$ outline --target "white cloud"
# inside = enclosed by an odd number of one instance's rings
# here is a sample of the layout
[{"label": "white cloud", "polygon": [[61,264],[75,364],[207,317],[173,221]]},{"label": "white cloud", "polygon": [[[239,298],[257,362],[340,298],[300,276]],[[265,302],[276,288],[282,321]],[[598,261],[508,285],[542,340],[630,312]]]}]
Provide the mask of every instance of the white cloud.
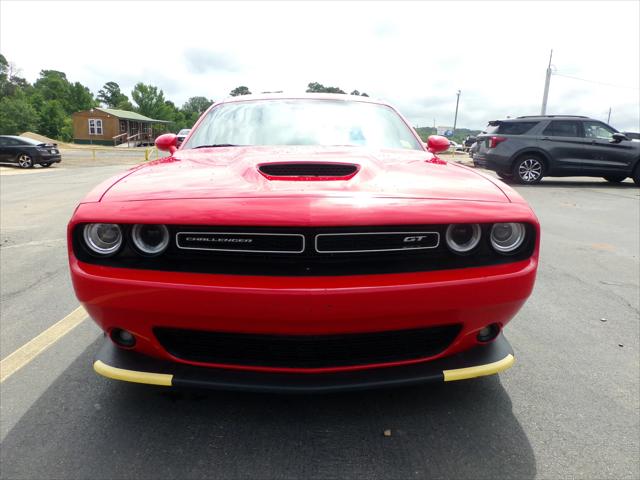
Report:
[{"label": "white cloud", "polygon": [[[303,91],[311,80],[349,90],[358,89],[396,104],[414,125],[452,125],[457,88],[462,90],[458,126],[480,128],[491,118],[539,113],[549,49],[553,48],[556,72],[598,82],[633,88],[621,88],[556,76],[552,77],[548,113],[585,114],[605,120],[611,106],[611,124],[623,130],[640,130],[640,7],[638,2],[339,2],[113,2],[1,2],[0,7],[0,51],[21,68],[27,79],[34,82],[40,69],[50,68],[65,71],[70,79],[84,83],[95,92],[107,81],[116,80],[127,93],[138,80],[158,85],[176,105],[197,94],[219,100],[237,85],[246,85],[254,92],[278,90]],[[25,40],[20,19],[28,16],[31,30],[44,33]]]},{"label": "white cloud", "polygon": [[217,52],[201,48],[186,48],[183,52],[186,67],[189,72],[196,74],[200,74],[212,72],[234,72],[240,70],[240,67],[234,59],[224,52]]}]

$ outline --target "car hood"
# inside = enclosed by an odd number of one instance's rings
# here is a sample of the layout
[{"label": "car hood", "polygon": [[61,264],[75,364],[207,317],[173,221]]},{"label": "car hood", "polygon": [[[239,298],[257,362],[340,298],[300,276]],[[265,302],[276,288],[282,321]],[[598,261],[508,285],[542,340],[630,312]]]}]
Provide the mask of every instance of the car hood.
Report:
[{"label": "car hood", "polygon": [[[395,198],[444,199],[501,202],[509,202],[509,198],[494,182],[470,169],[438,160],[430,152],[410,150],[374,150],[355,147],[221,147],[178,151],[173,156],[157,160],[137,167],[111,185],[102,196],[101,201],[112,202],[151,200],[308,196],[323,197],[369,196]],[[271,179],[259,172],[259,167],[271,163],[290,163],[323,163],[330,162],[351,164],[357,166],[357,173],[346,180],[325,180]]]}]

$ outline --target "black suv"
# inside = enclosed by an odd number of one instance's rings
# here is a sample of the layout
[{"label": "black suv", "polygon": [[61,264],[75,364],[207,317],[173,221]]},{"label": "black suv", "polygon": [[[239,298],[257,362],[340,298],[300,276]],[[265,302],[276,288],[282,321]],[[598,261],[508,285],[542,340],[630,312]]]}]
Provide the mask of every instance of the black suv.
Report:
[{"label": "black suv", "polygon": [[543,176],[593,176],[602,177],[611,182],[620,182],[630,176],[640,187],[640,142],[634,141],[603,122],[580,116],[549,116],[527,116],[489,122],[485,133],[478,136],[478,150],[473,157],[474,165],[496,171],[501,178],[525,184],[534,184],[539,182]]}]

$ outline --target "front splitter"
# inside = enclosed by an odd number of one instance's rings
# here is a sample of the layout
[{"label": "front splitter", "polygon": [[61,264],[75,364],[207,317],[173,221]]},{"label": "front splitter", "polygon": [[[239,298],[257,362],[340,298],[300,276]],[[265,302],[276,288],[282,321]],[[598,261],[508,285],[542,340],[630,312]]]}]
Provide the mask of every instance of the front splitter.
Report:
[{"label": "front splitter", "polygon": [[171,387],[191,387],[224,390],[288,393],[323,393],[395,387],[424,383],[460,380],[495,374],[511,367],[515,360],[512,347],[501,333],[493,342],[441,359],[409,365],[332,373],[311,374],[287,373],[273,373],[200,367],[164,361],[141,355],[132,351],[119,349],[107,338],[95,358],[94,370],[101,375],[118,380]]}]

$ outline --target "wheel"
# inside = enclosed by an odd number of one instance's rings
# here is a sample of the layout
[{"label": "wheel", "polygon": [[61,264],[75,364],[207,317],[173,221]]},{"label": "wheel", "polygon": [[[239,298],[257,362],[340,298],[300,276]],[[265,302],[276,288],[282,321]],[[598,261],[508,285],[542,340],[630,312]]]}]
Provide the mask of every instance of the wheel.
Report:
[{"label": "wheel", "polygon": [[637,164],[633,174],[633,180],[636,185],[636,186],[640,187],[640,162]]},{"label": "wheel", "polygon": [[41,167],[46,168],[50,167],[53,164],[49,163],[43,163],[42,165],[41,163]]},{"label": "wheel", "polygon": [[525,184],[534,184],[539,183],[543,176],[544,168],[544,163],[540,157],[533,155],[526,155],[519,158],[516,162],[513,169],[513,177],[518,183]]},{"label": "wheel", "polygon": [[627,176],[604,176],[606,177],[602,177],[609,182],[616,183],[622,182],[626,177]]},{"label": "wheel", "polygon": [[32,157],[25,153],[23,153],[18,155],[18,163],[21,168],[29,168],[33,167],[33,162]]}]

